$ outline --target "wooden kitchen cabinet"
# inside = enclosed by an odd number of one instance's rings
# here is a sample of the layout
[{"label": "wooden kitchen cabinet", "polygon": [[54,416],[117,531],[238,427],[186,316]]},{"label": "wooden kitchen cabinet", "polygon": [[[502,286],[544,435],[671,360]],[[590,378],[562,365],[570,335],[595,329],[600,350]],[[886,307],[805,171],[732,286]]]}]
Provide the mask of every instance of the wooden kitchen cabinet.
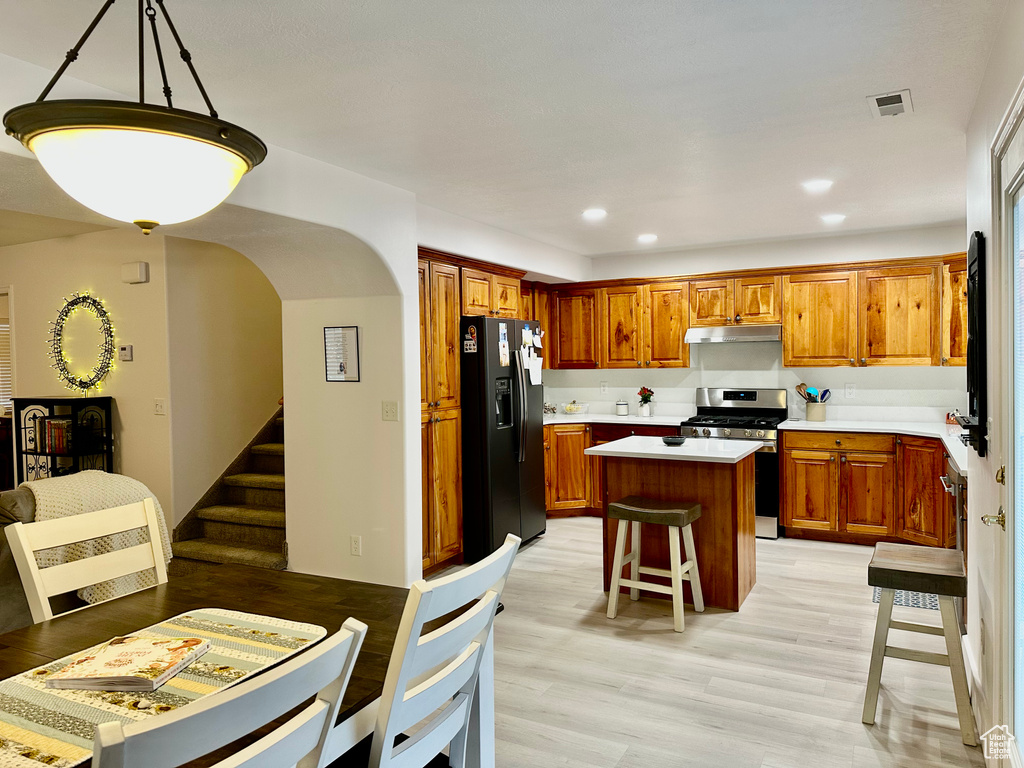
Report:
[{"label": "wooden kitchen cabinet", "polygon": [[967,276],[966,259],[960,258],[944,264],[942,270],[942,308],[941,331],[942,335],[940,364],[947,366],[966,366],[967,330]]},{"label": "wooden kitchen cabinet", "polygon": [[787,367],[802,366],[826,367],[855,365],[858,335],[857,328],[857,271],[808,273],[788,275],[782,277],[783,365]]},{"label": "wooden kitchen cabinet", "polygon": [[429,262],[419,259],[418,264],[419,319],[420,337],[420,357],[421,361],[420,370],[421,411],[425,411],[429,408],[428,404],[432,396],[430,376],[430,285]]},{"label": "wooden kitchen cabinet", "polygon": [[834,531],[838,529],[838,451],[819,451],[790,449],[783,451],[783,472],[785,480],[783,494],[782,524],[789,528],[802,528],[816,530]]},{"label": "wooden kitchen cabinet", "polygon": [[458,407],[460,403],[460,294],[459,271],[457,267],[435,262],[429,262],[429,300],[426,312],[421,306],[421,323],[426,316],[428,332],[424,344],[428,347],[427,370],[427,408],[449,408]]},{"label": "wooden kitchen cabinet", "polygon": [[948,517],[953,514],[949,501],[953,498],[945,492],[940,479],[946,472],[946,453],[940,440],[902,435],[898,440],[897,451],[900,475],[900,484],[896,535],[901,538],[911,542],[939,547],[946,546],[948,539]]},{"label": "wooden kitchen cabinet", "polygon": [[824,432],[785,432],[783,436],[783,524],[787,528],[881,537],[893,536],[895,529],[896,460],[894,435]]},{"label": "wooden kitchen cabinet", "polygon": [[775,276],[695,280],[690,283],[690,325],[695,327],[740,324],[776,324],[781,322],[782,278]]},{"label": "wooden kitchen cabinet", "polygon": [[548,352],[554,356],[552,367],[567,369],[598,368],[598,319],[596,289],[579,289],[567,291],[557,291],[552,294],[550,313],[553,327],[549,333],[553,341]]},{"label": "wooden kitchen cabinet", "polygon": [[861,365],[940,365],[940,294],[939,290],[940,270],[938,266],[860,270],[858,292],[860,305],[858,358]]},{"label": "wooden kitchen cabinet", "polygon": [[463,267],[461,271],[462,305],[461,315],[471,316],[482,315],[516,318],[520,316],[520,279],[491,273],[480,270]]},{"label": "wooden kitchen cabinet", "polygon": [[868,534],[880,537],[895,535],[896,457],[891,453],[869,453],[841,452],[840,457],[839,530],[851,533]]},{"label": "wooden kitchen cabinet", "polygon": [[599,306],[598,312],[599,332],[599,368],[635,368],[643,366],[643,287],[634,285],[626,285],[597,289],[596,295]]},{"label": "wooden kitchen cabinet", "polygon": [[677,368],[689,366],[689,345],[685,343],[685,334],[689,327],[688,282],[651,283],[643,288],[643,358],[645,367],[660,368]]},{"label": "wooden kitchen cabinet", "polygon": [[424,543],[423,564],[426,569],[453,559],[462,553],[462,514],[461,411],[457,409],[445,409],[421,415],[421,453],[424,463],[423,493]]},{"label": "wooden kitchen cabinet", "polygon": [[549,510],[560,510],[587,507],[591,498],[591,459],[583,453],[590,445],[590,426],[583,424],[558,424],[547,426],[550,448],[546,451],[549,470],[547,476],[550,486]]}]

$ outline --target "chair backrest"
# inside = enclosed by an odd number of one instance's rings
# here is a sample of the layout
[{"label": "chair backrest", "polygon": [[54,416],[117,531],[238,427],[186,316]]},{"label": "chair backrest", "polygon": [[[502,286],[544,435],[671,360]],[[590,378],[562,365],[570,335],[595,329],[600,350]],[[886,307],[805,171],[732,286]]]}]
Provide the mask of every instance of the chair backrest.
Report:
[{"label": "chair backrest", "polygon": [[326,736],[334,721],[367,629],[365,624],[350,617],[337,633],[279,665],[227,689],[210,695],[170,713],[125,726],[118,722],[109,722],[96,726],[92,768],[125,768],[137,766],[148,768],[173,768],[210,753],[266,725],[316,695],[314,701],[249,747],[215,764],[213,768],[281,768],[293,766],[308,755],[315,765]]},{"label": "chair backrest", "polygon": [[[36,623],[54,618],[48,597],[73,591],[102,582],[148,569],[155,569],[157,584],[168,581],[156,511],[151,497],[139,502],[114,508],[56,519],[26,523],[15,523],[4,529],[22,581],[33,619]],[[148,528],[150,542],[43,569],[37,566],[35,552],[55,547],[77,543],[140,528]]]},{"label": "chair backrest", "polygon": [[[453,575],[429,582],[419,580],[412,585],[393,650],[378,711],[369,764],[371,768],[419,768],[425,765],[450,743],[453,751],[464,752],[472,701],[484,648],[491,638],[491,630],[499,599],[521,540],[510,533],[501,548],[487,558]],[[413,737],[395,747],[395,738],[417,723],[422,726]],[[424,633],[424,625],[442,618],[444,622]],[[465,609],[452,619],[447,615]]]}]

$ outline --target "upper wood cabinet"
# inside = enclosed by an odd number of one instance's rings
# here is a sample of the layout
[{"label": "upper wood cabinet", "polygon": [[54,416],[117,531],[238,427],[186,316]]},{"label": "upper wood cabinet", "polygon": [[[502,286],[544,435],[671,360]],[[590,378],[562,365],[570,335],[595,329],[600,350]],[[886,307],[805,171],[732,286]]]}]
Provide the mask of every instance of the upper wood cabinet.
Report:
[{"label": "upper wood cabinet", "polygon": [[688,282],[666,282],[648,285],[643,288],[643,357],[645,366],[668,368],[689,367],[689,345],[683,341],[689,325],[688,296]]},{"label": "upper wood cabinet", "polygon": [[865,270],[859,271],[860,331],[858,357],[860,365],[939,365],[940,319],[939,267],[917,267]]},{"label": "upper wood cabinet", "polygon": [[[460,289],[459,268],[436,262],[429,262],[429,308],[427,312],[429,332],[425,343],[428,347],[428,366],[427,407],[438,408],[458,407],[460,400],[460,348],[459,343],[460,321]],[[421,321],[424,314],[421,308]]]},{"label": "upper wood cabinet", "polygon": [[966,259],[958,259],[942,266],[942,312],[941,329],[942,335],[940,364],[948,366],[966,366],[967,330],[967,282]]},{"label": "upper wood cabinet", "polygon": [[429,346],[430,324],[429,314],[430,302],[430,286],[429,261],[418,260],[418,269],[419,315],[420,331],[420,352],[421,364],[420,368],[421,410],[427,409],[430,395],[430,378],[429,374],[430,362],[430,351]]},{"label": "upper wood cabinet", "polygon": [[782,278],[775,276],[751,277],[703,280],[695,280],[690,283],[690,326],[715,326],[735,324],[776,324],[781,322]]},{"label": "upper wood cabinet", "polygon": [[598,289],[596,295],[599,306],[599,367],[604,368],[635,368],[643,365],[643,287],[628,285]]},{"label": "upper wood cabinet", "polygon": [[553,356],[553,368],[596,368],[598,364],[598,324],[597,299],[595,289],[577,289],[565,291],[557,291],[552,294],[550,311],[553,328],[548,331],[553,343],[549,344],[549,354]]},{"label": "upper wood cabinet", "polygon": [[817,367],[854,365],[857,352],[857,273],[852,271],[786,275],[782,279],[783,335],[783,366],[813,366]]},{"label": "upper wood cabinet", "polygon": [[474,316],[485,315],[515,318],[520,316],[520,280],[516,278],[493,274],[479,270],[462,267],[462,315]]}]

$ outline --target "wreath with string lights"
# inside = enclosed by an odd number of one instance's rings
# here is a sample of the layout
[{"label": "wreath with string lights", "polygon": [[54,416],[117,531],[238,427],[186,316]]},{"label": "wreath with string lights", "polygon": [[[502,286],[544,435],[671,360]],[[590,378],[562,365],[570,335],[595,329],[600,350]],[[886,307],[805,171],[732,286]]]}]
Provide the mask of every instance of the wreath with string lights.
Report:
[{"label": "wreath with string lights", "polygon": [[[51,322],[50,356],[54,361],[52,366],[69,389],[86,391],[97,386],[110,372],[114,354],[114,331],[109,314],[101,301],[90,295],[75,293],[72,299],[66,300],[55,321]],[[102,339],[99,345],[99,354],[96,363],[89,378],[76,376],[70,370],[63,349],[63,332],[67,321],[74,311],[81,308],[89,311],[99,320]]]}]

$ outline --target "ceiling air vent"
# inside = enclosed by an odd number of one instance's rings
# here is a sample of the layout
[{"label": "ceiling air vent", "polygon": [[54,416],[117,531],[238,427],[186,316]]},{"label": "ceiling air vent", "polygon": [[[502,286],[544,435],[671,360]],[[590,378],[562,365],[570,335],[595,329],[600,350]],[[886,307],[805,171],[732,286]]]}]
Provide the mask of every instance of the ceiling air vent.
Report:
[{"label": "ceiling air vent", "polygon": [[905,113],[910,113],[914,111],[909,89],[870,96],[867,99],[871,112],[874,117],[896,116]]}]

